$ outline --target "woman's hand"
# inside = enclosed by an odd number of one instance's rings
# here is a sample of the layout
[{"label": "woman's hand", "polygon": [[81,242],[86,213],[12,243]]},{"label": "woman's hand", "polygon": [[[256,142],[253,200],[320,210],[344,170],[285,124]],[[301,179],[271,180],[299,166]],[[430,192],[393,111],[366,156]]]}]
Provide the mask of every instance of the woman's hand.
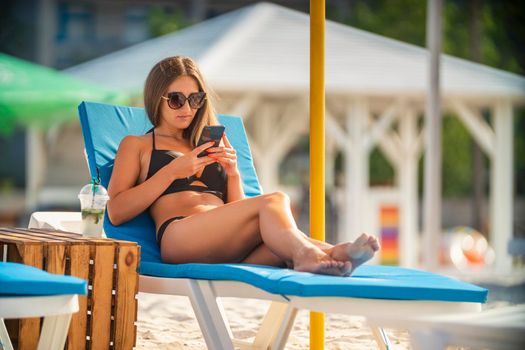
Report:
[{"label": "woman's hand", "polygon": [[170,172],[174,177],[174,179],[186,178],[191,176],[201,171],[204,167],[217,161],[213,158],[208,156],[198,157],[198,154],[210,147],[215,143],[212,141],[209,142],[197,147],[191,151],[175,159],[169,163]]},{"label": "woman's hand", "polygon": [[235,176],[240,174],[237,168],[237,158],[235,149],[231,145],[225,134],[224,133],[222,139],[224,143],[224,147],[214,147],[207,149],[208,157],[214,159],[223,167],[225,171],[227,176]]}]

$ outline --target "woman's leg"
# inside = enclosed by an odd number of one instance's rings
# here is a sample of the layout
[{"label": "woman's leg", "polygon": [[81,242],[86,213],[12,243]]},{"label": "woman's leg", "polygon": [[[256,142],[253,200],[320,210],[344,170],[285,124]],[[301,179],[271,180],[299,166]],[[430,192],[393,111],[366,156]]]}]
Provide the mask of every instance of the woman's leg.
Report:
[{"label": "woman's leg", "polygon": [[296,270],[340,275],[348,271],[350,265],[335,260],[312,243],[308,239],[297,227],[291,214],[288,196],[280,192],[273,193],[229,203],[202,213],[192,215],[184,219],[173,222],[167,228],[162,241],[161,253],[164,261],[173,263],[196,262],[206,262],[211,263],[241,261],[245,259],[263,242],[273,254],[289,264],[293,264]]},{"label": "woman's leg", "polygon": [[[288,264],[276,255],[263,243],[262,243],[254,249],[248,256],[241,261],[242,263],[253,264],[267,265],[283,267],[285,266],[293,268],[290,264]],[[326,242],[321,241],[307,237],[308,240],[326,253],[328,253],[334,246]]]},{"label": "woman's leg", "polygon": [[268,246],[262,243],[253,250],[253,251],[249,253],[247,257],[242,260],[241,263],[249,264],[266,265],[280,267],[285,267],[294,268],[288,261],[288,263],[272,252],[268,247]]},{"label": "woman's leg", "polygon": [[[341,261],[350,261],[351,267],[347,274],[351,274],[356,268],[368,260],[373,257],[374,253],[379,249],[379,244],[377,240],[374,236],[370,236],[366,234],[362,234],[353,243],[347,242],[338,244],[334,246],[326,242],[308,238],[312,243],[336,260]],[[290,264],[287,264],[274,254],[271,251],[264,243],[262,243],[241,262],[245,263],[277,266],[293,268]]]}]

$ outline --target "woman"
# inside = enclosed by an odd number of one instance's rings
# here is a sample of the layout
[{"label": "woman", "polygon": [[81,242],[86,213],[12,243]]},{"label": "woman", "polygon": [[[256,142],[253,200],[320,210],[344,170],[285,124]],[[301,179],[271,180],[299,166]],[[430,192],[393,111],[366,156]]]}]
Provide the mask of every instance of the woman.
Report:
[{"label": "woman", "polygon": [[[311,239],[298,229],[291,212],[289,198],[280,191],[251,198],[244,198],[241,179],[237,165],[236,153],[224,134],[220,147],[211,147],[213,142],[196,147],[203,126],[217,124],[205,82],[192,58],[177,56],[164,59],[154,66],[147,77],[144,90],[145,109],[154,127],[151,133],[141,136],[127,136],[121,143],[116,156],[113,173],[108,189],[110,197],[107,208],[110,221],[117,226],[126,222],[148,208],[155,222],[162,261],[169,263],[221,263],[234,262],[289,267],[299,271],[336,275],[349,275],[356,267],[372,257],[379,247],[376,237],[363,234],[355,242],[332,245]],[[200,158],[196,155],[205,150],[208,155]]]}]

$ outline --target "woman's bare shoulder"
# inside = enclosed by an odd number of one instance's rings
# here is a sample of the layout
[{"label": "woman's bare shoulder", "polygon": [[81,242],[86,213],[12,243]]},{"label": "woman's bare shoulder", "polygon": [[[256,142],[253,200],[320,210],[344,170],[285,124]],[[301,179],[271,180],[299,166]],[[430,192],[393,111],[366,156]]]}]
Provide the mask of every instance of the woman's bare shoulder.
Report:
[{"label": "woman's bare shoulder", "polygon": [[129,135],[123,138],[119,146],[119,152],[140,151],[144,150],[145,148],[150,147],[150,140],[148,140],[152,137],[148,134],[144,135]]}]

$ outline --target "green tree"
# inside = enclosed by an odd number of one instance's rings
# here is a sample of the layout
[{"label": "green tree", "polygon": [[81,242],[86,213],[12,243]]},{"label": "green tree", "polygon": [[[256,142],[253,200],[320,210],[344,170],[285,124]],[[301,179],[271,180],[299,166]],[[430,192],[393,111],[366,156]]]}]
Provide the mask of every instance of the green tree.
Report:
[{"label": "green tree", "polygon": [[164,35],[181,29],[190,24],[185,20],[184,14],[180,9],[171,10],[157,6],[153,6],[150,10],[148,14],[148,20],[150,35],[153,37]]}]

